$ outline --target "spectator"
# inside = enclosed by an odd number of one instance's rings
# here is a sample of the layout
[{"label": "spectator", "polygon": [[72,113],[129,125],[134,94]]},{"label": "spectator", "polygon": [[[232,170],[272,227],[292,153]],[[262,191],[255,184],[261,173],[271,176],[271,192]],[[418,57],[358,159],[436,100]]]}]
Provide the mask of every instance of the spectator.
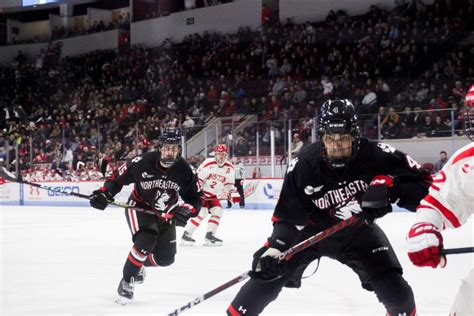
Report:
[{"label": "spectator", "polygon": [[237,140],[237,142],[234,149],[234,155],[240,157],[249,155],[249,146],[245,139],[243,137],[239,137]]},{"label": "spectator", "polygon": [[263,4],[262,6],[261,17],[261,21],[262,25],[269,25],[272,19],[273,14],[271,10],[269,9],[267,5]]},{"label": "spectator", "polygon": [[299,152],[303,147],[304,144],[300,138],[300,135],[297,133],[295,133],[292,140],[291,145],[290,151],[291,157],[296,157]]},{"label": "spectator", "polygon": [[434,173],[438,173],[444,166],[447,162],[448,160],[447,152],[446,151],[442,151],[439,153],[439,157],[440,159],[435,163],[434,168]]}]

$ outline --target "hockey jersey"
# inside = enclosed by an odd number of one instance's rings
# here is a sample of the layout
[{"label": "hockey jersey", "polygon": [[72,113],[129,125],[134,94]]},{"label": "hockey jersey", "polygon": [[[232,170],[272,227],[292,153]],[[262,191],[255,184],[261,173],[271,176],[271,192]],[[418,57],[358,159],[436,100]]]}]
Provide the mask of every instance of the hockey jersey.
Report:
[{"label": "hockey jersey", "polygon": [[196,175],[193,171],[190,166],[183,158],[179,158],[170,168],[165,169],[160,166],[160,152],[148,152],[142,155],[134,157],[118,167],[106,181],[104,186],[113,196],[120,192],[123,186],[130,184],[134,184],[134,189],[131,194],[130,199],[136,206],[151,209],[157,213],[168,212],[179,204],[179,197],[199,211],[202,204],[201,194]]},{"label": "hockey jersey", "polygon": [[276,206],[272,220],[276,222],[284,222],[299,226],[313,225],[322,230],[342,220],[362,211],[360,205],[362,196],[367,189],[372,179],[378,175],[389,175],[395,177],[400,185],[400,197],[396,204],[411,211],[415,211],[421,200],[427,193],[432,180],[429,174],[411,157],[395,149],[391,145],[372,141],[362,138],[357,153],[343,173],[338,173],[328,165],[322,155],[322,150],[319,143],[314,143],[303,148],[297,157],[289,163],[278,202]]},{"label": "hockey jersey", "polygon": [[228,161],[226,161],[222,167],[219,167],[215,159],[216,158],[208,158],[198,167],[197,172],[198,180],[203,192],[205,199],[227,199],[228,195],[234,190],[235,177],[233,164]]},{"label": "hockey jersey", "polygon": [[474,143],[470,143],[457,151],[446,164],[434,179],[428,194],[421,202],[417,209],[417,222],[429,221],[440,228],[456,228],[464,224],[474,212]]}]

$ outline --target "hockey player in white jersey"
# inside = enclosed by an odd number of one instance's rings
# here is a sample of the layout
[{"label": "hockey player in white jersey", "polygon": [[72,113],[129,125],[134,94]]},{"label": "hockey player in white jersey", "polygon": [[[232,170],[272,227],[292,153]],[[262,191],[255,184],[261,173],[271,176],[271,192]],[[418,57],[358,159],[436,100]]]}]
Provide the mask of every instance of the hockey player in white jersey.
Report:
[{"label": "hockey player in white jersey", "polygon": [[[407,236],[408,255],[413,264],[420,267],[444,267],[447,263],[445,257],[440,255],[440,251],[443,247],[443,238],[441,232],[447,228],[457,228],[465,224],[474,211],[474,143],[471,142],[457,151],[450,159],[434,179],[428,194],[421,202],[417,209],[416,216],[416,222],[411,228]],[[470,274],[460,288],[456,296],[450,315],[474,315],[473,297],[474,269],[471,269]],[[464,115],[464,129],[469,138],[474,142],[474,84],[469,90],[465,100],[466,108]]]},{"label": "hockey player in white jersey", "polygon": [[193,245],[195,240],[192,236],[194,232],[206,216],[210,214],[207,230],[204,243],[205,246],[221,246],[223,241],[215,236],[223,214],[223,210],[221,206],[220,200],[226,200],[231,199],[231,195],[236,191],[234,185],[234,166],[227,160],[228,156],[228,147],[224,144],[218,144],[214,147],[215,157],[206,159],[198,168],[196,172],[198,176],[198,180],[202,188],[204,195],[204,201],[199,215],[188,222],[182,237],[182,245]]}]

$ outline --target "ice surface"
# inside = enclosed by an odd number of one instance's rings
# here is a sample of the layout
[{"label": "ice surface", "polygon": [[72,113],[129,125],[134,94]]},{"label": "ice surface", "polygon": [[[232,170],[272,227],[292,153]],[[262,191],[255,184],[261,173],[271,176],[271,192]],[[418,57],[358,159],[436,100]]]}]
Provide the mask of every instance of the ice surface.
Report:
[{"label": "ice surface", "polygon": [[[217,235],[224,240],[224,247],[202,247],[205,227],[200,227],[195,235],[199,243],[192,247],[179,247],[175,264],[169,267],[148,268],[145,283],[136,287],[134,303],[126,306],[117,305],[114,301],[116,297],[116,288],[121,278],[123,264],[131,246],[131,240],[122,209],[110,208],[103,212],[86,207],[37,207],[3,206],[0,210],[1,275],[0,315],[164,315],[202,294],[241,274],[249,269],[253,252],[262,245],[271,230],[270,211],[233,210],[226,211]],[[318,273],[304,281],[301,289],[285,289],[276,301],[267,307],[263,315],[384,315],[384,309],[373,294],[362,289],[356,275],[346,267],[335,261],[324,258],[321,262]],[[461,281],[474,265],[474,255],[449,255],[447,268],[440,270],[415,268],[410,264],[405,252],[404,236],[414,220],[413,213],[392,213],[378,222],[387,233],[405,269],[405,276],[414,289],[419,315],[447,315]],[[242,282],[183,313],[183,315],[224,315],[226,308],[244,282]],[[446,248],[473,246],[474,233],[472,219],[460,229],[444,232]],[[179,227],[178,238],[183,233]]]}]

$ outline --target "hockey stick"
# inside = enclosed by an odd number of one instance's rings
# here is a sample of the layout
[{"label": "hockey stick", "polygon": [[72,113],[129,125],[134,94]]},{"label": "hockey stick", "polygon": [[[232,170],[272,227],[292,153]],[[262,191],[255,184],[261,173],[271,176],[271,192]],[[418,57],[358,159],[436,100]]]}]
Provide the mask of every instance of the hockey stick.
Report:
[{"label": "hockey stick", "polygon": [[[90,200],[91,198],[89,195],[85,195],[80,193],[73,192],[69,190],[64,190],[59,188],[53,187],[27,181],[17,178],[15,178],[13,174],[7,171],[3,166],[0,170],[0,177],[2,177],[9,181],[14,182],[25,184],[35,187],[54,192],[73,196]],[[124,203],[117,202],[113,201],[108,201],[108,204],[127,209],[133,209],[137,211],[157,216],[162,218],[166,220],[172,218],[172,214],[167,213],[163,215],[161,215],[148,209],[137,207]]]},{"label": "hockey stick", "polygon": [[440,250],[440,254],[443,255],[458,254],[473,253],[474,251],[474,247],[466,247],[462,248],[458,248],[442,249]]},{"label": "hockey stick", "polygon": [[[280,261],[287,260],[292,256],[330,236],[339,231],[345,228],[362,222],[362,218],[358,216],[353,216],[338,223],[300,242],[279,255],[278,258]],[[194,306],[199,304],[215,295],[240,282],[249,278],[250,270],[219,286],[216,288],[190,301],[186,304],[168,314],[168,316],[174,316],[178,315]]]}]

